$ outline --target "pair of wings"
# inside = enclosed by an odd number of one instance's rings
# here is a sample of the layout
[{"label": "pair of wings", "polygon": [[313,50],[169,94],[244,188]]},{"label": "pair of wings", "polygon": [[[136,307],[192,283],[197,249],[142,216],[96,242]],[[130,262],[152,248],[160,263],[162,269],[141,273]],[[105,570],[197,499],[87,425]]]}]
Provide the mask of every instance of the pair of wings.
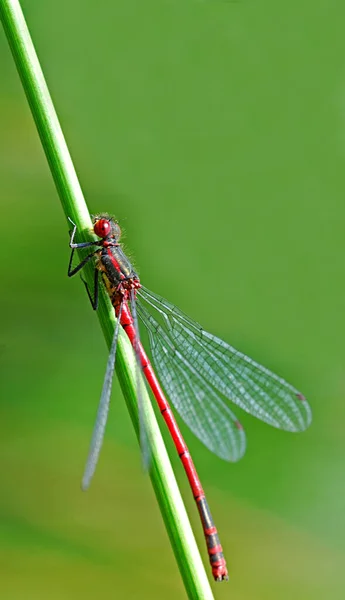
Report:
[{"label": "pair of wings", "polygon": [[[147,329],[155,369],[169,399],[186,424],[207,448],[224,460],[236,462],[243,456],[246,446],[246,438],[243,428],[229,407],[229,401],[261,420],[275,427],[294,432],[302,431],[308,427],[312,417],[310,407],[302,394],[287,382],[220,339],[205,331],[201,327],[168,301],[141,286],[137,293],[137,299],[132,294],[131,307],[135,325],[138,329],[137,314]],[[103,440],[109,410],[118,336],[123,305],[121,305],[114,333],[89,453],[82,483],[83,490],[88,488],[95,470]],[[141,437],[145,464],[147,460],[144,425],[141,421]],[[152,313],[158,314],[159,322]],[[138,388],[140,407],[140,384]]]},{"label": "pair of wings", "polygon": [[[287,382],[220,339],[205,331],[201,327],[168,301],[141,286],[137,298],[137,311],[148,332],[154,367],[168,397],[179,414],[188,426],[207,448],[224,460],[235,462],[243,456],[246,446],[245,434],[239,422],[228,406],[229,401],[261,420],[275,427],[294,432],[303,431],[309,426],[312,416],[310,407],[302,394]],[[159,321],[152,315],[154,311],[158,312]]]}]

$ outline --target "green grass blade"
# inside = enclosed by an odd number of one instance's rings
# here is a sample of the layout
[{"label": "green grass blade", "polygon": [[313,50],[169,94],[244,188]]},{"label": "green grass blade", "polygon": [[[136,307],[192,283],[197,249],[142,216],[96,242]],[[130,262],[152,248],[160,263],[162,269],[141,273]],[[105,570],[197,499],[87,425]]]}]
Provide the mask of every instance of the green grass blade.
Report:
[{"label": "green grass blade", "polygon": [[[0,14],[4,28],[49,164],[66,217],[70,216],[76,224],[82,238],[90,239],[91,220],[75,170],[31,39],[19,2],[15,0],[0,0]],[[159,505],[185,586],[188,598],[211,600],[213,597],[191,528],[148,395],[145,390],[143,398],[148,426],[148,434],[152,449],[152,465],[150,475]],[[121,331],[118,350],[117,372],[121,386],[133,424],[138,436],[138,419],[135,387],[136,389],[135,362],[131,346],[125,333]],[[114,325],[114,312],[106,295],[103,290],[100,300],[99,318],[108,346],[110,346]],[[86,272],[86,278],[91,282],[92,274],[91,266]],[[157,568],[159,568],[159,559],[157,555]]]}]

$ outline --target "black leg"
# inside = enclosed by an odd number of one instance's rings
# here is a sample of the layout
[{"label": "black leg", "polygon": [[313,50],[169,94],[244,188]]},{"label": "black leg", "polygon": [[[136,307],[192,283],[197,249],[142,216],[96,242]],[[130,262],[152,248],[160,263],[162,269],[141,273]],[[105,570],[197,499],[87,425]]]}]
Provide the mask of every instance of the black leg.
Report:
[{"label": "black leg", "polygon": [[77,243],[74,243],[74,239],[76,234],[77,228],[76,224],[68,217],[68,221],[69,220],[73,226],[73,230],[69,232],[70,234],[70,241],[69,245],[72,250],[69,263],[68,270],[68,276],[70,277],[74,275],[87,264],[87,263],[94,255],[96,251],[90,254],[74,268],[72,268],[72,265],[75,249],[85,248],[97,245],[99,246],[99,242],[97,241]]},{"label": "black leg", "polygon": [[81,270],[95,255],[98,251],[98,250],[95,251],[91,253],[87,256],[74,268],[72,268],[72,265],[73,257],[75,249],[73,249],[71,255],[68,268],[68,276],[71,277]]},{"label": "black leg", "polygon": [[89,299],[92,306],[93,310],[97,310],[98,308],[99,294],[99,270],[95,268],[94,275],[94,294],[93,298],[89,288],[89,287],[86,281],[85,281],[82,276],[81,278],[85,286]]},{"label": "black leg", "polygon": [[[101,246],[100,242],[97,241],[80,243],[74,243],[74,239],[76,234],[77,228],[76,224],[68,217],[68,219],[73,226],[73,230],[69,232],[70,234],[70,241],[69,245],[72,250],[69,262],[68,269],[68,276],[71,277],[80,271],[95,255],[98,251],[98,249],[92,252],[81,261],[76,267],[72,268],[74,253],[76,249],[85,248],[93,246]],[[99,296],[99,273],[98,269],[95,269],[94,274],[94,294],[93,298],[87,283],[81,276],[81,278],[86,288],[89,299],[94,310],[97,310],[98,306]]]}]

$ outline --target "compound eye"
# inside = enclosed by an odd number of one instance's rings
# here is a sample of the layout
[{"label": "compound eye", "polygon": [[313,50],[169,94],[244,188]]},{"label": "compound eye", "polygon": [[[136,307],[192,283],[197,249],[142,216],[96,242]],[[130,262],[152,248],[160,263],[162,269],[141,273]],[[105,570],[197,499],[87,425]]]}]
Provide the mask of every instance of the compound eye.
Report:
[{"label": "compound eye", "polygon": [[108,219],[100,219],[95,223],[94,227],[94,231],[97,236],[101,238],[104,238],[108,236],[111,232],[111,225]]}]

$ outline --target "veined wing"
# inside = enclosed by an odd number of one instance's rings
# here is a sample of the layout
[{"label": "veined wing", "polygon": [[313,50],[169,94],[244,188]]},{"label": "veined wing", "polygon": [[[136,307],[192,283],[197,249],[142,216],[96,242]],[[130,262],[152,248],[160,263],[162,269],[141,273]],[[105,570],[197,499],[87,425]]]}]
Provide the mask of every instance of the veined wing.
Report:
[{"label": "veined wing", "polygon": [[124,304],[121,304],[118,319],[115,326],[111,348],[109,354],[103,386],[95,423],[88,455],[81,486],[84,492],[88,489],[95,471],[103,442],[105,430],[107,422],[110,404],[113,377],[115,366],[116,354],[119,331],[122,309]]},{"label": "veined wing", "polygon": [[191,361],[178,348],[170,332],[164,331],[161,326],[141,303],[137,300],[137,307],[139,316],[144,323],[148,331],[153,361],[161,382],[174,406],[182,418],[197,437],[213,452],[223,459],[230,461],[238,461],[244,454],[246,445],[245,434],[238,420],[218,394],[198,372]]},{"label": "veined wing", "polygon": [[302,394],[295,388],[284,380],[217,337],[203,330],[201,326],[192,320],[176,307],[168,301],[145,288],[141,288],[139,292],[141,298],[160,313],[164,321],[164,329],[181,355],[188,359],[196,373],[228,399],[249,413],[275,427],[294,432],[304,430],[309,426],[312,416],[310,407]]}]

